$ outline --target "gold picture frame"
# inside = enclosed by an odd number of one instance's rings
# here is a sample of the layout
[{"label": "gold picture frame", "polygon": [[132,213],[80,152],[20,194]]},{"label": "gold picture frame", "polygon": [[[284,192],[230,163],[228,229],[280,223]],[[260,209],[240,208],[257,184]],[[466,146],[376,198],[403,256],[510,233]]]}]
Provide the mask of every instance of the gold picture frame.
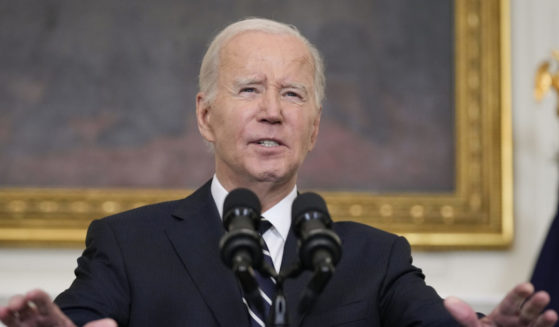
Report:
[{"label": "gold picture frame", "polygon": [[[361,192],[321,192],[327,200],[332,216],[337,220],[354,220],[402,235],[417,249],[504,248],[511,244],[513,236],[512,191],[512,140],[511,131],[509,57],[509,17],[508,0],[456,0],[455,5],[455,151],[456,159],[454,191],[446,193],[409,193],[381,194]],[[0,245],[39,246],[82,245],[89,222],[93,219],[150,203],[184,197],[189,191],[174,189],[75,189],[53,188],[1,188],[0,193]]]}]

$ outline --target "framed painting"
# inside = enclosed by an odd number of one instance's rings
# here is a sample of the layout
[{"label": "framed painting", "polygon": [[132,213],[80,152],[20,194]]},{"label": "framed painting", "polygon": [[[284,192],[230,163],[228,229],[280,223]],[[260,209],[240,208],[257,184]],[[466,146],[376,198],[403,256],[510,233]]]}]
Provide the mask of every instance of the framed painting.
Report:
[{"label": "framed painting", "polygon": [[253,0],[237,4],[212,4],[205,1],[125,1],[117,7],[108,0],[93,3],[51,2],[15,2],[7,5],[0,20],[10,33],[0,34],[0,47],[11,50],[0,52],[0,154],[0,244],[28,246],[82,245],[90,220],[151,203],[184,197],[212,176],[213,156],[199,136],[194,118],[194,99],[197,91],[196,78],[204,48],[216,31],[228,23],[249,16],[268,17],[297,26],[322,52],[327,67],[327,89],[318,144],[299,172],[299,190],[316,190],[325,197],[334,220],[353,220],[405,236],[416,249],[505,248],[513,240],[512,189],[512,155],[509,60],[509,21],[508,0],[439,0],[420,3],[400,0],[352,0],[344,2],[290,1],[280,4]]}]

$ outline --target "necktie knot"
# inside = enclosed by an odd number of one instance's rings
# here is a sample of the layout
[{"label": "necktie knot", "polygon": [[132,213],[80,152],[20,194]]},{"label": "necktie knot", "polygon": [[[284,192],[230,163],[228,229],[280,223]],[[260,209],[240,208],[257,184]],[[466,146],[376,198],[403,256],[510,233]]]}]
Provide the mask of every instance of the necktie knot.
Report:
[{"label": "necktie knot", "polygon": [[261,217],[260,220],[258,228],[258,232],[262,235],[272,226],[271,222],[266,219],[265,217]]}]

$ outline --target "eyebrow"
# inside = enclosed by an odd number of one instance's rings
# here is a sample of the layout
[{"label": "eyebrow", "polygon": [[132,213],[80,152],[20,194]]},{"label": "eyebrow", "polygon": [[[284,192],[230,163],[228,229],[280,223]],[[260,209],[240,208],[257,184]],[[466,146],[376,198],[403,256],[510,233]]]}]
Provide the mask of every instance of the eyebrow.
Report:
[{"label": "eyebrow", "polygon": [[234,85],[238,87],[239,86],[251,85],[258,84],[263,84],[264,82],[265,81],[261,78],[257,77],[249,77],[243,78],[245,77],[239,77],[241,78],[236,78],[234,81]]},{"label": "eyebrow", "polygon": [[280,84],[282,88],[292,88],[301,90],[306,91],[307,89],[307,88],[304,84],[295,82],[288,82],[286,83],[282,83]]}]

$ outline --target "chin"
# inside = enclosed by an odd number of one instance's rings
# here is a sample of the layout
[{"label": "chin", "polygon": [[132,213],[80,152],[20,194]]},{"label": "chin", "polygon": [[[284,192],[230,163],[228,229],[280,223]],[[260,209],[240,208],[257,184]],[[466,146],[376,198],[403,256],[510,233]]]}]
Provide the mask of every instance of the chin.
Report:
[{"label": "chin", "polygon": [[267,170],[265,171],[261,171],[253,175],[260,182],[261,182],[284,183],[290,181],[294,176],[294,174],[289,172],[278,170]]},{"label": "chin", "polygon": [[280,181],[285,178],[280,174],[278,174],[274,172],[261,172],[255,175],[255,176],[258,181],[263,182],[275,182]]},{"label": "chin", "polygon": [[287,182],[294,178],[296,174],[298,166],[284,161],[286,160],[278,161],[266,161],[261,160],[245,165],[245,171],[251,175],[256,181],[261,182],[273,182],[280,183]]}]

